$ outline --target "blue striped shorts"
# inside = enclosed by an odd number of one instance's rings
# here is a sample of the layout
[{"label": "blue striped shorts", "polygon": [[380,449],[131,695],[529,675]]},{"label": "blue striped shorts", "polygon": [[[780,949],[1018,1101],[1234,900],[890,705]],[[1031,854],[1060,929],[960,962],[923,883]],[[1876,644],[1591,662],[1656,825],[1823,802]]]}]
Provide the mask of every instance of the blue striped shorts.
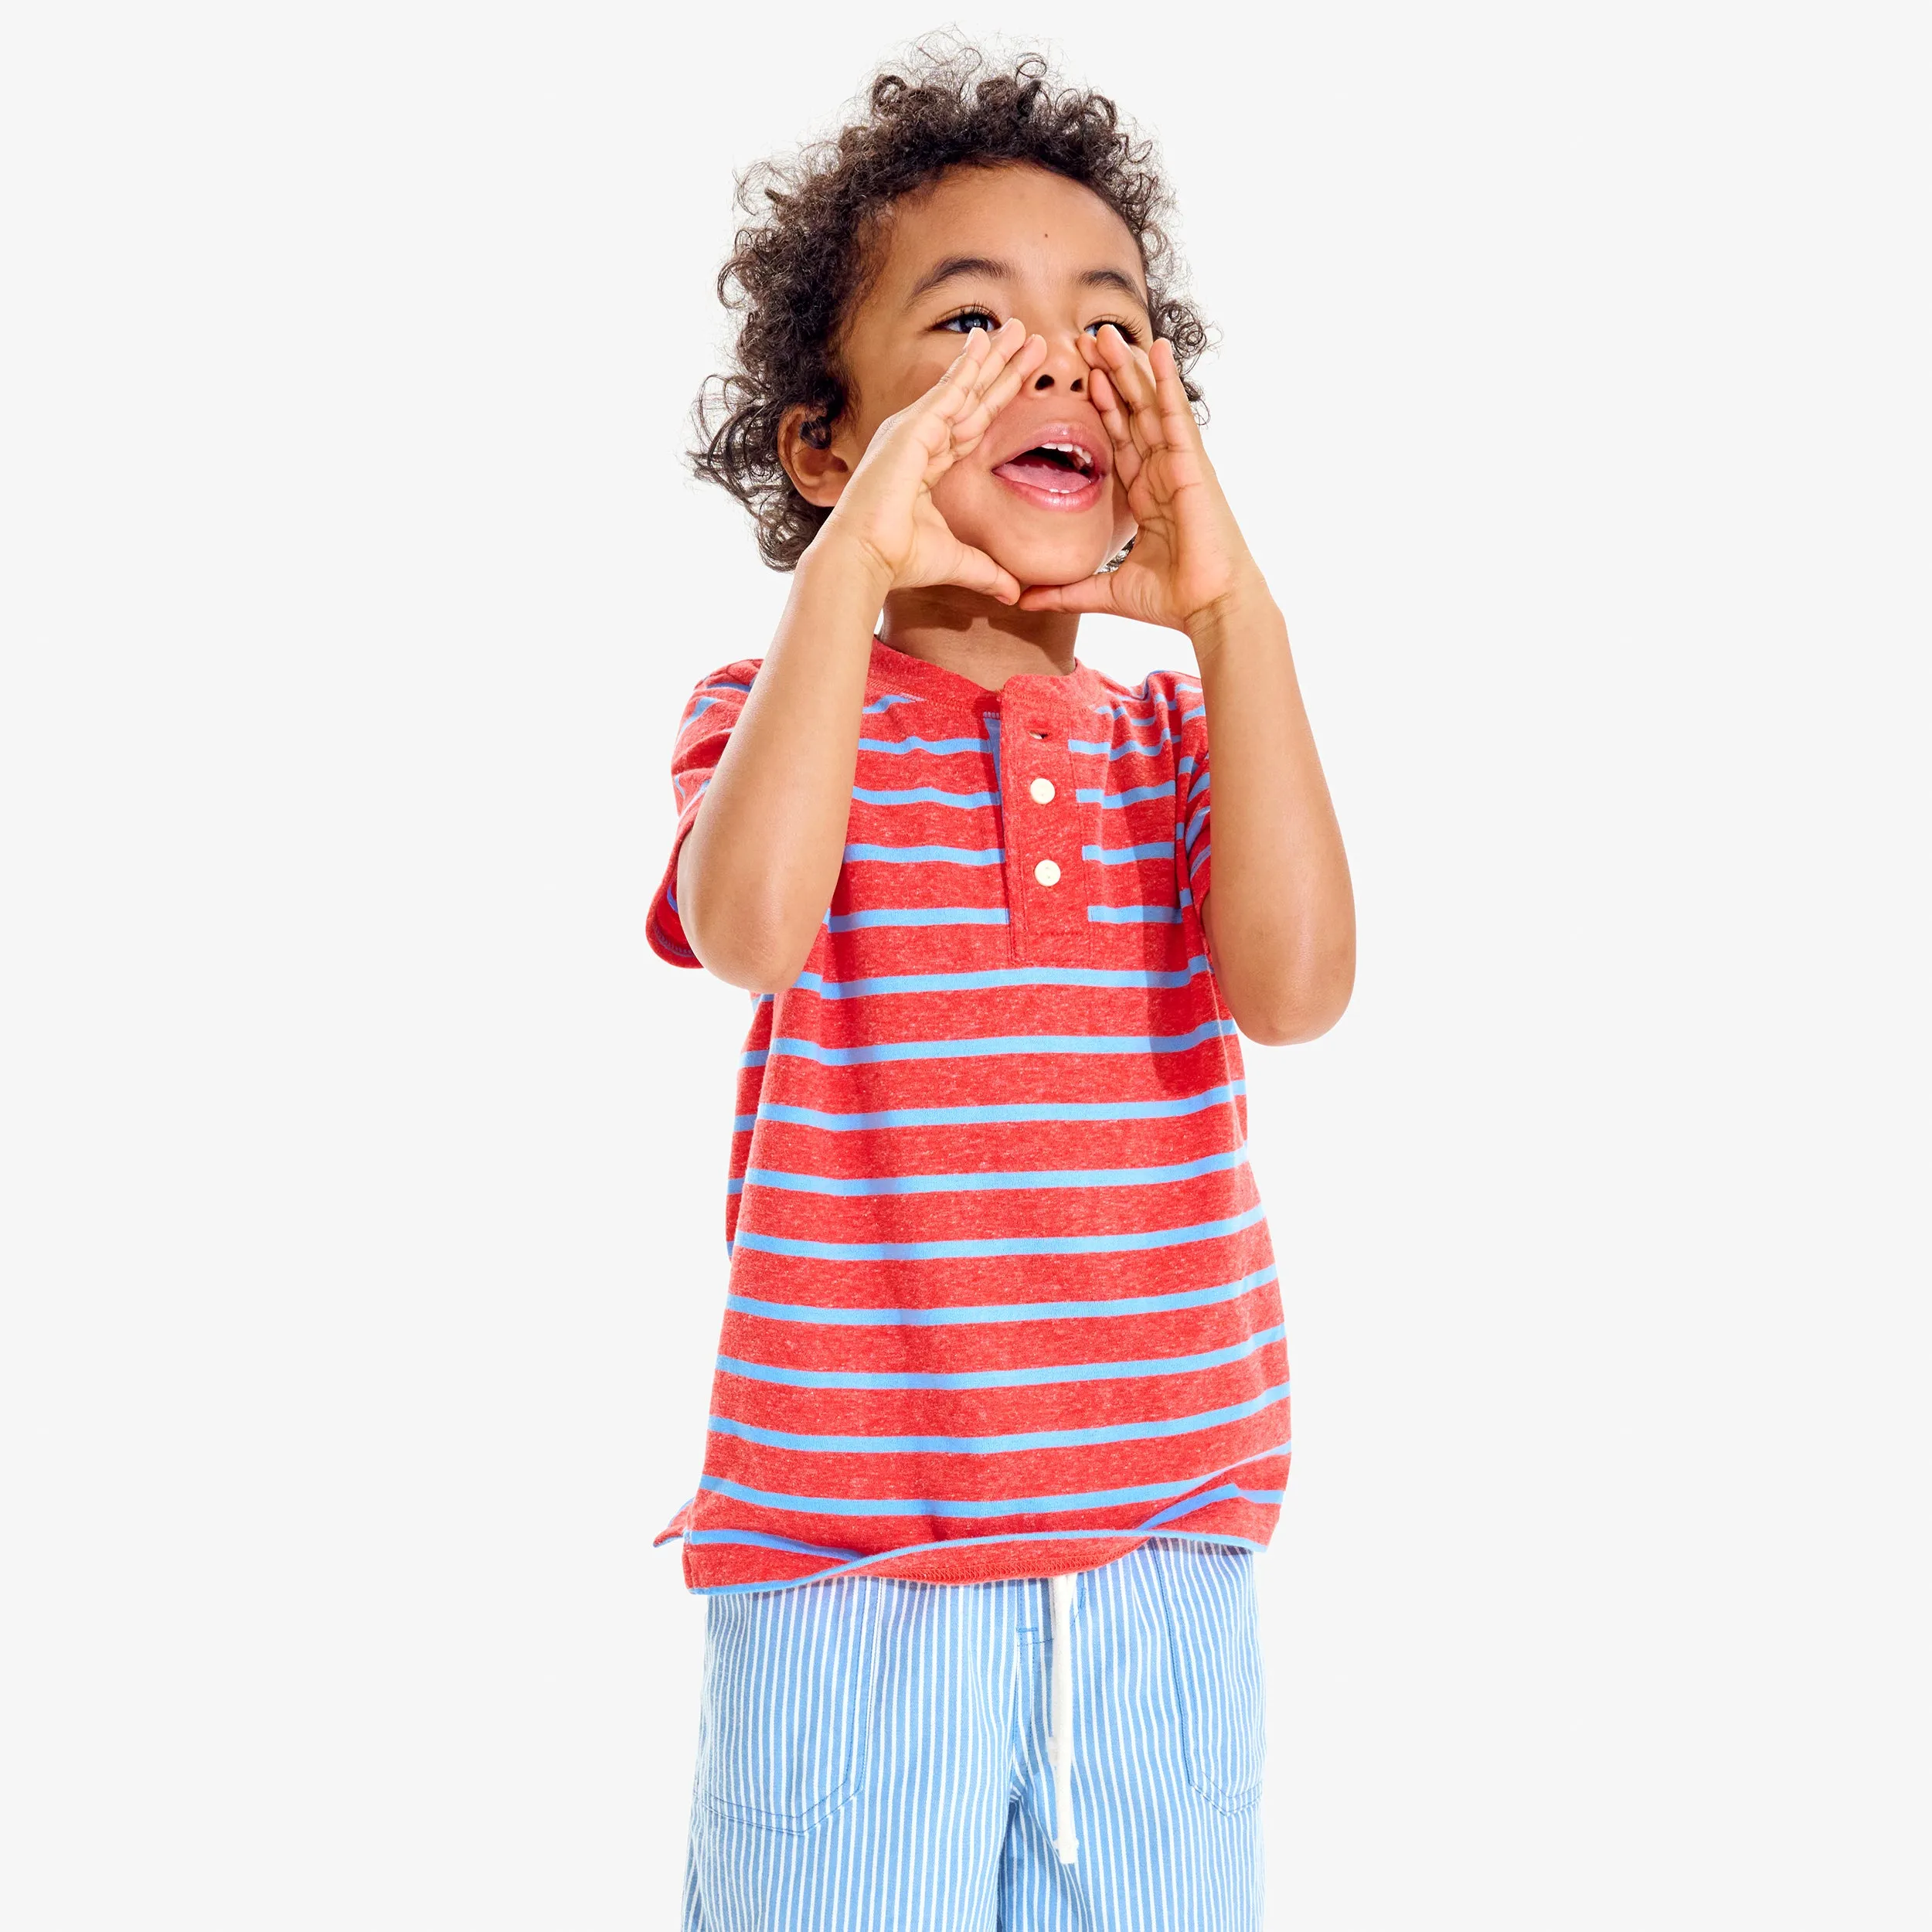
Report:
[{"label": "blue striped shorts", "polygon": [[699,1750],[685,1890],[683,1932],[1243,1932],[1260,1927],[1263,1879],[1257,1806],[1264,1754],[1262,1676],[1250,1549],[1155,1538],[1117,1560],[1071,1577],[942,1585],[857,1574],[791,1587],[709,1597]]}]

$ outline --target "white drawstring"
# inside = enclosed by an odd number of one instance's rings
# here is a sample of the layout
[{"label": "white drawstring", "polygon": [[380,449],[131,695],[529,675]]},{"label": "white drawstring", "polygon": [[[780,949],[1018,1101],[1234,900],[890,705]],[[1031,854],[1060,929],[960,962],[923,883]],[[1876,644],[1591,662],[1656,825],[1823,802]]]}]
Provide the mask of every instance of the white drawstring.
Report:
[{"label": "white drawstring", "polygon": [[1070,1866],[1076,1862],[1077,1844],[1072,1818],[1071,1776],[1073,1753],[1073,1694],[1070,1621],[1074,1577],[1070,1574],[1051,1577],[1052,1641],[1051,1717],[1046,1748],[1054,1774],[1056,1850],[1061,1863]]}]

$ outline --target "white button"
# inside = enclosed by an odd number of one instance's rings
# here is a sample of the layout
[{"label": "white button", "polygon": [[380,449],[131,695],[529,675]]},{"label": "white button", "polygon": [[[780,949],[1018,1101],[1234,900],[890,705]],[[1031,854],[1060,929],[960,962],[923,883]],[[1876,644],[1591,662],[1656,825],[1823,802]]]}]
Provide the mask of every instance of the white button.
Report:
[{"label": "white button", "polygon": [[1056,796],[1056,787],[1049,779],[1042,777],[1032,781],[1029,787],[1030,794],[1034,801],[1043,805],[1050,803]]},{"label": "white button", "polygon": [[1043,859],[1037,863],[1034,869],[1034,875],[1038,883],[1045,886],[1052,886],[1058,883],[1061,876],[1060,869],[1052,859]]}]

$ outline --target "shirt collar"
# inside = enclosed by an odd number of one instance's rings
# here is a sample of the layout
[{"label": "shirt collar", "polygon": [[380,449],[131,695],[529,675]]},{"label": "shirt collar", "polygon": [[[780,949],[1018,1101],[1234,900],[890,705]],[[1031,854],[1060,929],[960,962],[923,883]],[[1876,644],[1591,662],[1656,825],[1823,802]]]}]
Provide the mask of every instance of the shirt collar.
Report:
[{"label": "shirt collar", "polygon": [[1020,702],[1087,713],[1107,704],[1109,695],[1099,673],[1077,660],[1069,675],[1030,674],[1010,678],[1002,691],[994,692],[953,671],[891,648],[873,638],[869,685],[879,694],[895,692],[953,706],[977,716],[992,706],[1003,708]]}]

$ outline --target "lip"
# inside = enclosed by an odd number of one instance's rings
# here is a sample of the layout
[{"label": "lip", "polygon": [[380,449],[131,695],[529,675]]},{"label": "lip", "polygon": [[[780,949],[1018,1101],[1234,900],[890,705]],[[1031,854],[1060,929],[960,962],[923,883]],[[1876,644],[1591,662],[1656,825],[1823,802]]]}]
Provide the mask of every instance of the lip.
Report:
[{"label": "lip", "polygon": [[[996,478],[1008,490],[1032,506],[1057,513],[1076,513],[1093,507],[1105,494],[1111,472],[1107,440],[1086,424],[1063,420],[1039,424],[1026,431],[989,466]],[[1041,488],[1000,472],[1002,467],[1029,450],[1045,444],[1070,443],[1082,452],[1090,466],[1087,474],[1078,488],[1066,491]]]}]

